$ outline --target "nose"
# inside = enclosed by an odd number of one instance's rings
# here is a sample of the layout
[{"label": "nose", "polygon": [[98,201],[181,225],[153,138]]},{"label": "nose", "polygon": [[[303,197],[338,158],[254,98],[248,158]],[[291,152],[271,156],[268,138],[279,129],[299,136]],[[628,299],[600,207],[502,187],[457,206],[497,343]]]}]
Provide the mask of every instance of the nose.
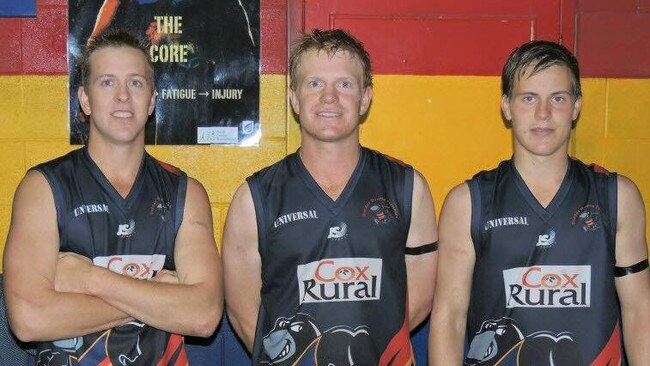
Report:
[{"label": "nose", "polygon": [[547,100],[540,100],[540,101],[537,105],[535,111],[535,117],[540,120],[544,120],[548,119],[551,113],[550,110],[551,106],[550,105],[551,102]]},{"label": "nose", "polygon": [[320,97],[321,102],[329,104],[338,101],[338,94],[335,86],[333,85],[327,85],[323,90]]},{"label": "nose", "polygon": [[116,90],[115,97],[116,100],[121,102],[125,102],[129,100],[130,98],[130,91],[126,83],[119,83]]}]

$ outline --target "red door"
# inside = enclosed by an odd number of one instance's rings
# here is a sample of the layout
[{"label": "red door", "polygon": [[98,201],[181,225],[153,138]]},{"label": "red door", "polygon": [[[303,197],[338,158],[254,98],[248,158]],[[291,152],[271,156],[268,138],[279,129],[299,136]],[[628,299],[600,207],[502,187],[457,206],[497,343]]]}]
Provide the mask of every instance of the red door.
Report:
[{"label": "red door", "polygon": [[375,72],[381,74],[444,75],[499,75],[503,63],[512,49],[523,42],[533,39],[557,40],[573,50],[575,5],[573,1],[553,0],[483,0],[479,1],[457,0],[297,0],[293,4],[297,23],[295,28],[303,30],[341,28],[347,29],[363,41],[371,55]]}]

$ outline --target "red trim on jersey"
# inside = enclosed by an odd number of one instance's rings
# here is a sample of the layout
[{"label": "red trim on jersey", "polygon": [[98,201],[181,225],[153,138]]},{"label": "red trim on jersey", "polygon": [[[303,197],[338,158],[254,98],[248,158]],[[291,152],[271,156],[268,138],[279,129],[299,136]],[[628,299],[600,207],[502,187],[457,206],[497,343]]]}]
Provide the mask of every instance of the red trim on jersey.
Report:
[{"label": "red trim on jersey", "polygon": [[621,342],[620,327],[618,321],[614,330],[609,340],[605,346],[597,357],[589,366],[601,366],[620,365],[622,361],[621,352]]},{"label": "red trim on jersey", "polygon": [[[175,334],[171,334],[169,339],[167,345],[166,349],[161,358],[157,364],[157,366],[185,366],[189,365],[186,352],[184,345],[184,340],[182,336]],[[170,363],[175,357],[176,359],[175,363]]]},{"label": "red trim on jersey", "polygon": [[[414,357],[412,347],[410,340],[409,325],[409,315],[408,300],[406,302],[405,319],[403,325],[391,340],[379,360],[379,366],[410,366],[414,365]],[[406,298],[408,299],[408,292]]]},{"label": "red trim on jersey", "polygon": [[374,149],[368,148],[370,150],[378,154],[383,156],[387,159],[396,163],[397,163],[402,166],[407,166],[407,164],[402,161],[403,160],[398,159]]},{"label": "red trim on jersey", "polygon": [[569,157],[573,160],[577,161],[586,165],[594,171],[594,172],[603,174],[608,175],[611,173],[605,168],[599,165],[594,163],[588,164],[586,164],[579,159],[574,157]]},{"label": "red trim on jersey", "polygon": [[609,175],[610,173],[607,169],[594,163],[593,163],[588,166],[595,171],[593,172]]},{"label": "red trim on jersey", "polygon": [[154,158],[165,170],[172,173],[177,174],[181,172],[181,170],[175,166],[172,165],[159,160]]},{"label": "red trim on jersey", "polygon": [[414,359],[409,335],[408,322],[406,319],[402,327],[389,343],[381,357],[379,362],[379,366],[409,366],[414,364]]}]

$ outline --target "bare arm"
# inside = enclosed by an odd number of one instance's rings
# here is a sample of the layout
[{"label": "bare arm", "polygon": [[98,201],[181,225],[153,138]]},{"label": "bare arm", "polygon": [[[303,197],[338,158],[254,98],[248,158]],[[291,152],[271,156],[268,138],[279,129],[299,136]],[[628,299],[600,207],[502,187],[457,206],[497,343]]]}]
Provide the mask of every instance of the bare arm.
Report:
[{"label": "bare arm", "polygon": [[453,189],[447,197],[443,206],[440,219],[439,236],[439,261],[429,337],[429,364],[436,366],[461,365],[463,361],[464,341],[467,312],[469,303],[475,258],[475,254],[470,232],[471,216],[471,202],[468,184],[461,184]]},{"label": "bare arm", "polygon": [[[616,278],[616,286],[622,312],[622,326],[626,352],[631,365],[650,365],[650,311],[650,270],[646,268],[643,271]],[[616,246],[616,266],[623,267],[630,266],[648,257],[645,233],[645,210],[642,198],[635,184],[627,178],[619,175],[618,182],[617,208],[618,212],[617,221]]]},{"label": "bare arm", "polygon": [[249,186],[245,182],[237,191],[230,206],[225,225],[223,237],[223,247],[226,299],[227,310],[233,327],[245,344],[249,351],[251,351],[254,337],[260,303],[261,277],[261,260],[258,250],[258,238],[255,211]]},{"label": "bare arm", "polygon": [[174,284],[169,281],[143,281],[112,272],[106,268],[95,266],[86,266],[72,255],[64,265],[69,266],[70,273],[79,273],[77,282],[69,281],[66,291],[86,293],[102,299],[148,325],[172,333],[207,337],[213,333],[222,315],[223,307],[222,274],[220,261],[213,235],[211,212],[206,192],[200,182],[189,178],[182,223],[177,234],[175,245],[175,256],[176,272],[179,284]]},{"label": "bare arm", "polygon": [[[411,330],[420,324],[430,313],[435,282],[437,251],[416,255],[406,255],[406,260],[409,304],[409,322]],[[414,247],[430,244],[438,240],[434,204],[426,179],[419,172],[414,171],[414,184],[412,202],[411,223],[408,234],[406,247]]]},{"label": "bare arm", "polygon": [[45,178],[40,172],[29,171],[15,192],[11,223],[4,253],[4,275],[5,293],[9,319],[13,331],[22,341],[42,341],[69,338],[110,328],[131,320],[130,316],[98,298],[81,294],[56,292],[55,287],[55,280],[59,255],[59,237],[55,207],[52,192]]}]

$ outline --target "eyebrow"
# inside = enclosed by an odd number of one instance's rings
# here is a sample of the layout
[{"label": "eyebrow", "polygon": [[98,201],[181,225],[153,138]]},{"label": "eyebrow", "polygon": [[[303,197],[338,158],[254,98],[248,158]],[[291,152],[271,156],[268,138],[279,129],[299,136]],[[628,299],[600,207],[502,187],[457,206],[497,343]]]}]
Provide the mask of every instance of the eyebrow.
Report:
[{"label": "eyebrow", "polygon": [[[524,92],[515,93],[514,96],[527,95],[531,95],[538,96],[541,94],[534,92],[530,92],[522,91]],[[562,91],[556,91],[549,94],[551,95],[566,94],[571,95],[573,94],[569,91],[565,90],[560,90]]]},{"label": "eyebrow", "polygon": [[[115,74],[105,73],[107,74],[101,74],[96,77],[96,79],[98,79],[104,77],[117,77],[117,75]],[[146,76],[138,73],[129,73],[131,74],[127,74],[127,76],[132,77],[139,77],[147,79],[146,78]]]}]

